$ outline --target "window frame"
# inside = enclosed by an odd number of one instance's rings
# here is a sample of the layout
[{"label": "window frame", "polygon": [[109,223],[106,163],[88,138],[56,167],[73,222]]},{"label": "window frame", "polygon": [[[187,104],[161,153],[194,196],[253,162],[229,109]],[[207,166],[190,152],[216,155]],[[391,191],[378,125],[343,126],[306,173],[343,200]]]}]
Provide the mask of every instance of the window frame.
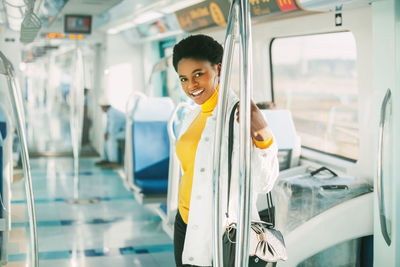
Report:
[{"label": "window frame", "polygon": [[[321,32],[304,34],[284,36],[274,37],[270,39],[269,46],[269,57],[270,85],[271,101],[276,105],[275,99],[274,86],[274,75],[272,57],[272,47],[275,40],[279,39],[283,39],[299,37],[314,36],[321,35],[325,35],[339,33],[348,33],[346,32],[352,33],[355,38],[354,34],[349,30],[340,30],[342,31]],[[315,153],[320,153],[327,156],[331,157],[351,163],[357,163],[360,158],[359,154],[357,159],[355,159],[336,154],[320,150],[301,144],[301,148],[305,148]],[[358,147],[360,152],[360,141]],[[357,43],[355,39],[356,49],[357,47]],[[360,131],[360,127],[358,130]],[[359,125],[359,120],[358,123]]]}]

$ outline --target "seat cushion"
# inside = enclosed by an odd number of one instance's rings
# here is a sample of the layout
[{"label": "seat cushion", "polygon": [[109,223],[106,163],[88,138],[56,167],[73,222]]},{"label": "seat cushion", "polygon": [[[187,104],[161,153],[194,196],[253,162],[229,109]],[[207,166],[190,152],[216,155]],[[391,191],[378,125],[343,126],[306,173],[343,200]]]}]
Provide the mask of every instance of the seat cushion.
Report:
[{"label": "seat cushion", "polygon": [[155,179],[145,179],[135,178],[135,185],[139,187],[140,188],[142,193],[147,194],[167,194],[168,188],[168,181],[167,177],[161,177],[163,178]]}]

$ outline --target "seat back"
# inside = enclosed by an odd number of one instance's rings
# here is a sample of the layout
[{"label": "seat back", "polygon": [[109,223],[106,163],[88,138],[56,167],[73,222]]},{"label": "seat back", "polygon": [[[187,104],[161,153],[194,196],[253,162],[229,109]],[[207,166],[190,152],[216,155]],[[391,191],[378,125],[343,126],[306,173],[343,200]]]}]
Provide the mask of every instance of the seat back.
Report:
[{"label": "seat back", "polygon": [[297,135],[296,132],[291,113],[289,110],[262,110],[265,117],[269,126],[274,134],[275,140],[278,146],[278,154],[280,169],[280,171],[293,167],[298,166],[299,162],[301,146],[300,139]]},{"label": "seat back", "polygon": [[140,187],[144,193],[148,192],[155,193],[167,193],[168,183],[169,149],[170,149],[167,127],[168,122],[174,107],[172,99],[164,97],[154,97],[150,98],[140,98],[133,111],[131,128],[132,132],[133,170],[134,184]]},{"label": "seat back", "polygon": [[[297,136],[291,113],[289,110],[261,110],[265,117],[269,126],[274,134],[275,141],[278,147],[278,153],[279,167],[280,171],[281,171],[298,166],[300,162],[299,161],[301,149],[300,138]],[[268,202],[265,194],[258,194],[257,205],[258,210],[262,213],[268,208]]]},{"label": "seat back", "polygon": [[[0,197],[3,201],[3,141],[2,134],[0,134]],[[1,207],[0,212],[0,217],[3,218],[3,210]]]},{"label": "seat back", "polygon": [[133,145],[134,175],[135,179],[148,179],[168,177],[169,151],[169,144],[168,135],[166,130],[167,126],[167,122],[161,121],[134,121],[132,126],[133,140]]},{"label": "seat back", "polygon": [[6,119],[4,114],[2,110],[0,108],[0,134],[1,134],[3,139],[7,138],[6,137],[7,131]]}]

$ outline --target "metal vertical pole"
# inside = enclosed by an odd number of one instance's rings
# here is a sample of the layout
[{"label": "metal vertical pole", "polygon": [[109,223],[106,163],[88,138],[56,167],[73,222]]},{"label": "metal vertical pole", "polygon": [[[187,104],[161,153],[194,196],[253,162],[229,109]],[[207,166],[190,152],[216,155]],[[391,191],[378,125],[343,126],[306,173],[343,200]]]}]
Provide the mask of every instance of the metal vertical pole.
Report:
[{"label": "metal vertical pole", "polygon": [[[227,109],[227,99],[234,44],[236,40],[239,40],[240,48],[240,73],[241,86],[240,97],[241,101],[240,110],[240,155],[239,160],[240,176],[239,209],[235,266],[240,267],[248,267],[249,235],[251,208],[251,185],[250,162],[250,102],[252,91],[252,55],[250,9],[248,0],[233,0],[231,6],[224,45],[225,43],[225,47],[221,71],[220,96],[218,102],[219,107],[217,117],[216,137],[214,145],[213,188],[214,212],[213,216],[214,265],[223,267],[221,226],[222,220],[221,196],[220,188],[223,182],[220,178],[221,152],[222,137]],[[239,33],[235,34],[238,29]]]},{"label": "metal vertical pole", "polygon": [[227,31],[224,43],[224,52],[220,77],[219,94],[216,127],[216,131],[213,154],[214,155],[213,166],[213,241],[213,252],[214,266],[219,267],[223,267],[222,248],[222,235],[221,233],[222,217],[221,197],[220,188],[223,183],[220,178],[221,154],[221,148],[223,137],[225,119],[227,111],[227,105],[229,85],[230,80],[229,80],[231,69],[234,44],[236,39],[235,34],[237,26],[237,11],[238,7],[237,0],[233,0],[231,5],[229,18],[227,25]]},{"label": "metal vertical pole", "polygon": [[74,63],[72,71],[72,79],[70,103],[70,125],[74,162],[74,198],[73,203],[79,203],[80,180],[79,177],[79,155],[81,148],[82,131],[84,107],[84,75],[83,60],[83,56],[78,43],[76,43],[76,48],[74,56]]},{"label": "metal vertical pole", "polygon": [[25,119],[20,88],[15,76],[13,67],[10,61],[0,51],[0,57],[3,62],[4,73],[7,77],[8,84],[13,110],[16,120],[18,133],[21,149],[21,154],[25,180],[25,187],[27,202],[30,231],[31,260],[33,267],[39,267],[38,252],[38,243],[36,223],[36,217],[33,191],[29,157],[25,131]]},{"label": "metal vertical pole", "polygon": [[239,201],[238,224],[236,244],[236,252],[235,267],[248,267],[249,243],[249,235],[252,201],[251,192],[250,153],[251,149],[250,138],[250,103],[252,91],[252,56],[251,27],[249,1],[247,0],[240,1],[239,16],[239,31],[241,48],[240,51],[241,66],[240,71],[241,82],[240,95],[240,137],[239,160]]},{"label": "metal vertical pole", "polygon": [[129,188],[135,188],[135,179],[134,175],[135,169],[135,165],[133,145],[133,137],[134,133],[133,131],[134,115],[138,107],[139,103],[141,99],[145,99],[147,96],[140,92],[133,92],[129,97],[128,102],[126,108],[126,120],[127,124],[126,125],[128,130],[127,131],[126,139],[129,143],[127,149],[124,153],[130,153],[127,155],[126,172],[126,177]]},{"label": "metal vertical pole", "polygon": [[176,148],[177,137],[174,130],[174,123],[178,116],[179,111],[190,107],[190,105],[186,103],[182,102],[177,105],[170,118],[167,125],[168,134],[170,145],[170,157],[169,168],[168,183],[167,206],[167,223],[169,224],[174,222],[174,220],[178,206],[179,177],[180,170],[179,161],[175,152]]}]

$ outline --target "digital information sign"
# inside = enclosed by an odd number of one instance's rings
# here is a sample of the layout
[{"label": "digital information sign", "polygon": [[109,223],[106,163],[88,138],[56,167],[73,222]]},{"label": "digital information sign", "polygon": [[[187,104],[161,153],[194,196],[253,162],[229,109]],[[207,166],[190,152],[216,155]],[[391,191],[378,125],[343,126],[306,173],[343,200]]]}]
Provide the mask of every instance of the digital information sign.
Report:
[{"label": "digital information sign", "polygon": [[65,15],[64,22],[64,32],[66,33],[70,33],[74,34],[75,33],[90,34],[91,32],[92,17],[89,15]]}]

